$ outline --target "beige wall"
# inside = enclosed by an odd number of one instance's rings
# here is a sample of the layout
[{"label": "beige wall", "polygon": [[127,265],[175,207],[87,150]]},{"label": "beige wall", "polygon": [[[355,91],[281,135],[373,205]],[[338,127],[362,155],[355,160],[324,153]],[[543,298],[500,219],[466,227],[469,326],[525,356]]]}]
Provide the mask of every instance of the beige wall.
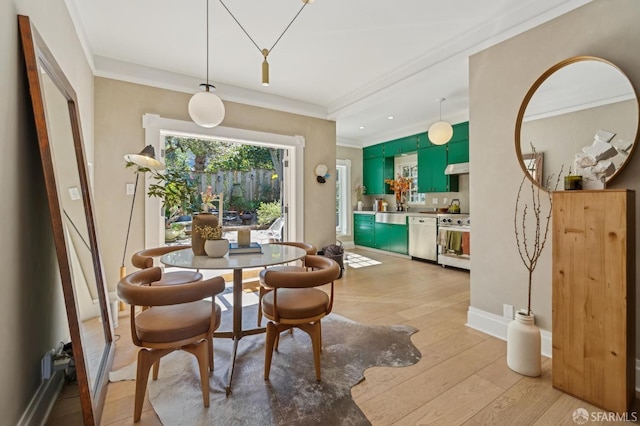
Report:
[{"label": "beige wall", "polygon": [[[474,207],[472,240],[473,252],[471,282],[471,306],[498,315],[502,315],[502,304],[512,304],[517,308],[526,307],[527,272],[517,254],[513,228],[513,213],[516,193],[522,174],[515,155],[514,140],[515,120],[523,98],[534,81],[549,67],[569,57],[583,55],[599,56],[616,64],[627,74],[636,88],[640,88],[640,56],[637,51],[640,44],[640,10],[637,0],[596,0],[591,3],[491,48],[470,57],[470,126],[471,203]],[[550,240],[535,271],[532,306],[538,324],[544,329],[551,330],[551,245]],[[640,190],[640,155],[636,154],[628,166],[610,187]]]},{"label": "beige wall", "polygon": [[0,126],[3,135],[0,159],[0,175],[4,224],[4,241],[0,263],[2,274],[2,296],[0,300],[0,341],[4,343],[0,356],[0,383],[6,384],[0,390],[1,424],[17,424],[40,385],[40,361],[45,352],[69,336],[55,252],[40,160],[18,31],[17,13],[29,16],[73,86],[78,95],[83,131],[88,152],[92,153],[93,77],[82,50],[63,0],[10,0],[0,2],[0,84],[3,100],[0,104]]},{"label": "beige wall", "polygon": [[[125,168],[123,157],[126,153],[139,152],[144,146],[144,130],[142,126],[142,116],[146,113],[157,114],[164,118],[190,120],[187,112],[188,94],[102,78],[95,78],[95,107],[96,193],[96,208],[108,286],[113,289],[117,282],[131,204],[131,196],[125,195],[125,184],[135,182],[134,174]],[[336,151],[335,122],[225,101],[226,113],[222,126],[291,136],[298,135],[305,137],[304,162],[304,240],[321,247],[335,242],[335,185],[316,183],[314,170],[319,162],[328,165],[330,174],[335,177]],[[134,252],[144,247],[144,199],[141,191],[136,201],[125,265],[131,270],[129,259]]]}]

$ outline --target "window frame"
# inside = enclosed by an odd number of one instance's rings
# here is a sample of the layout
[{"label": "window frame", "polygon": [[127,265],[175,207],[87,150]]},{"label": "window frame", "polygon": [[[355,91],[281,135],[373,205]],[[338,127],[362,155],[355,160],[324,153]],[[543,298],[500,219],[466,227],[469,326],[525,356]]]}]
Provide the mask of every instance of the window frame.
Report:
[{"label": "window frame", "polygon": [[351,211],[352,207],[351,198],[351,160],[346,160],[336,159],[336,202],[337,200],[336,215],[337,220],[336,227],[336,236],[351,235]]},{"label": "window frame", "polygon": [[[395,168],[395,176],[405,176],[403,173],[403,167],[415,168],[415,176],[409,176],[413,178],[412,182],[410,186],[409,195],[407,202],[408,205],[424,205],[426,197],[425,193],[420,193],[417,191],[418,187],[418,178],[419,170],[418,165],[417,158],[409,160],[401,161],[403,160],[396,161]],[[415,191],[411,191],[414,189],[415,187]]]}]

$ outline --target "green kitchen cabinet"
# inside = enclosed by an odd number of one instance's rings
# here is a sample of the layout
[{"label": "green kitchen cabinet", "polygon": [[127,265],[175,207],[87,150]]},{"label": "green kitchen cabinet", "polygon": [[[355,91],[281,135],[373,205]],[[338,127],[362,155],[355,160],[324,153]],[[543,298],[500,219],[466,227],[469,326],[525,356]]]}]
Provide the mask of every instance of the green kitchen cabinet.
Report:
[{"label": "green kitchen cabinet", "polygon": [[371,214],[356,214],[354,216],[354,243],[357,245],[371,247],[375,247],[375,215]]},{"label": "green kitchen cabinet", "polygon": [[448,159],[447,157],[448,164],[462,163],[469,162],[469,143],[468,139],[454,142],[449,142],[448,147]]},{"label": "green kitchen cabinet", "polygon": [[420,133],[417,135],[418,141],[418,149],[426,148],[432,146],[434,146],[433,145],[428,138],[428,132],[422,132],[424,133]]},{"label": "green kitchen cabinet", "polygon": [[390,193],[388,185],[384,183],[384,179],[393,179],[394,173],[394,161],[393,157],[380,157],[378,158],[367,158],[363,159],[363,184],[366,188],[366,194],[374,195]]},{"label": "green kitchen cabinet", "polygon": [[458,175],[444,175],[445,168],[448,164],[447,157],[447,144],[444,145],[436,145],[418,150],[418,192],[430,193],[437,192],[454,192],[458,191]]},{"label": "green kitchen cabinet", "polygon": [[417,151],[418,147],[418,139],[417,135],[413,135],[388,142],[384,143],[384,157],[392,157]]},{"label": "green kitchen cabinet", "polygon": [[[453,134],[451,140],[447,142],[450,144],[453,142],[466,141],[468,142],[469,136],[469,121],[453,125]],[[418,149],[429,148],[427,147],[438,146],[433,144],[432,144],[428,138],[428,132],[417,134],[418,138]]]},{"label": "green kitchen cabinet", "polygon": [[468,141],[469,137],[469,121],[453,125],[453,135],[449,143],[453,142],[464,141]]},{"label": "green kitchen cabinet", "polygon": [[408,254],[408,230],[406,225],[382,223],[375,223],[375,248],[382,250],[389,251],[401,254]]},{"label": "green kitchen cabinet", "polygon": [[448,144],[448,164],[469,162],[469,122],[463,122],[465,123],[460,123],[453,126],[454,134],[451,140]]},{"label": "green kitchen cabinet", "polygon": [[380,144],[374,145],[363,148],[363,159],[380,158],[384,156],[384,144]]}]

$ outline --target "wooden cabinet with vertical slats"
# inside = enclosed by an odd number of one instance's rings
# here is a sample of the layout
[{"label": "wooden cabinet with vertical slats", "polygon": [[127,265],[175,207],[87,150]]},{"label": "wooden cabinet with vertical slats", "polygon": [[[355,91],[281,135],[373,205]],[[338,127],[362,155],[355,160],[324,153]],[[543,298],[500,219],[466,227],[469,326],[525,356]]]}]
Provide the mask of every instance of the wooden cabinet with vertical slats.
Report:
[{"label": "wooden cabinet with vertical slats", "polygon": [[553,224],[552,355],[552,379],[554,387],[606,410],[621,413],[630,410],[634,395],[635,373],[635,192],[627,190],[603,190],[599,191],[573,191],[553,192]]}]

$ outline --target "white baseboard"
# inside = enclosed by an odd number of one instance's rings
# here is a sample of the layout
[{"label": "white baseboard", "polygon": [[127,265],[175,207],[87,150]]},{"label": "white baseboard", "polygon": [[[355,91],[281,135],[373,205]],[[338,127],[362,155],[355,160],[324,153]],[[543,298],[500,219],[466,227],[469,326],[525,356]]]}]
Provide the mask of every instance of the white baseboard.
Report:
[{"label": "white baseboard", "polygon": [[[511,320],[507,318],[469,306],[466,325],[472,328],[500,339],[506,341],[507,331],[507,326]],[[541,330],[541,354],[550,358],[552,357],[552,333],[545,330]],[[640,392],[640,359],[635,359],[635,388],[636,392]]]},{"label": "white baseboard", "polygon": [[357,245],[354,245],[354,248],[370,251],[375,252],[382,254],[401,258],[406,259],[411,259],[411,256],[406,255],[388,251],[378,249],[370,247]]},{"label": "white baseboard", "polygon": [[55,371],[50,379],[42,381],[36,392],[32,398],[18,423],[19,426],[41,425],[45,424],[53,408],[64,383],[65,375],[65,370]]},{"label": "white baseboard", "polygon": [[342,241],[341,239],[344,249],[353,249],[356,247],[353,241],[354,240]]},{"label": "white baseboard", "polygon": [[[511,320],[507,318],[491,313],[473,307],[469,307],[467,318],[467,326],[495,337],[506,341],[507,333],[507,326]],[[545,330],[541,330],[541,354],[550,358],[552,351],[551,333]]]}]

